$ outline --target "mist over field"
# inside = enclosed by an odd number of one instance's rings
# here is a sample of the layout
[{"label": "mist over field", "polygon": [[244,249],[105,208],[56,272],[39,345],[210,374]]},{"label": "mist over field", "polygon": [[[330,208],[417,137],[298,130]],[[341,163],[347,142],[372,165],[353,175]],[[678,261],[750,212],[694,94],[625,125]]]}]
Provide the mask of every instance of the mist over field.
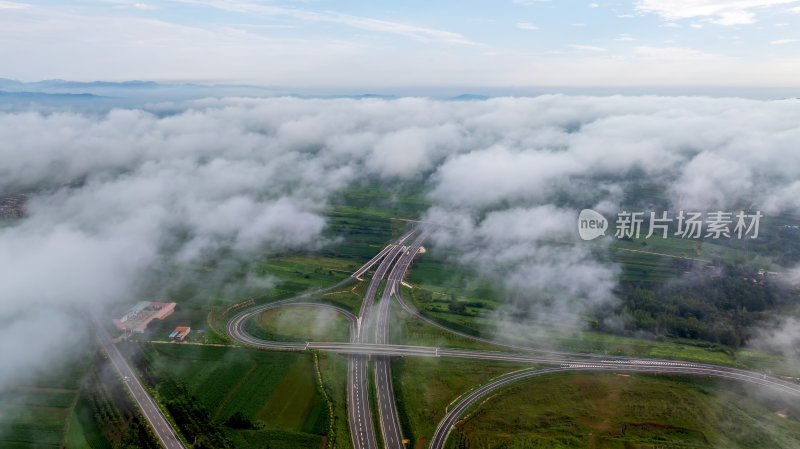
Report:
[{"label": "mist over field", "polygon": [[[593,97],[549,95],[533,98],[501,98],[470,102],[438,101],[421,98],[377,99],[220,98],[103,112],[17,110],[0,114],[0,194],[32,193],[25,219],[0,225],[0,356],[0,385],[10,384],[68,355],[81,331],[80,311],[141,299],[146,282],[174,264],[203,264],[222,256],[242,263],[264,254],[319,250],[332,242],[326,235],[326,207],[342,189],[370,181],[420,183],[431,205],[422,219],[445,226],[432,226],[431,243],[453,255],[452,260],[504,285],[510,294],[495,318],[519,326],[518,310],[528,310],[531,315],[578,326],[582,314],[615,301],[618,267],[601,258],[606,242],[580,243],[576,231],[576,215],[584,206],[615,214],[632,180],[645,179],[662,188],[672,209],[730,211],[754,207],[765,213],[800,211],[800,100],[765,101],[692,97]],[[773,333],[764,333],[763,341],[792,346],[800,333],[796,322],[789,321]]]}]

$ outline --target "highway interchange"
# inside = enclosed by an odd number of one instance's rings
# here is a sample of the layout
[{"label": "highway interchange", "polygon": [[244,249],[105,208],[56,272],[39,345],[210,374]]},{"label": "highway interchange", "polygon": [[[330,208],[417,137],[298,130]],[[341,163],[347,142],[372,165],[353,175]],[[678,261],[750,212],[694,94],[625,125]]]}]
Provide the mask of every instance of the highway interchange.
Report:
[{"label": "highway interchange", "polygon": [[[342,354],[349,356],[348,385],[348,414],[354,449],[376,449],[376,439],[369,408],[367,368],[369,357],[375,359],[375,390],[378,401],[378,414],[384,446],[388,449],[403,448],[402,435],[394,399],[389,362],[390,357],[404,356],[468,358],[473,359],[510,361],[540,365],[555,365],[554,368],[531,368],[496,379],[475,389],[458,399],[455,406],[449,409],[438,426],[429,444],[429,449],[442,449],[452,428],[469,408],[490,393],[518,381],[551,373],[582,371],[604,371],[696,375],[730,379],[752,383],[800,396],[800,385],[788,382],[759,373],[719,366],[682,361],[623,357],[542,350],[497,342],[454,331],[426,318],[404,301],[399,292],[399,284],[420,248],[425,235],[421,232],[409,246],[403,246],[415,231],[411,231],[386,247],[352,276],[359,279],[380,261],[370,282],[358,318],[339,308],[333,308],[351,319],[351,342],[308,342],[304,344],[291,344],[265,341],[254,338],[244,330],[244,322],[268,308],[291,304],[292,300],[269,304],[243,311],[228,322],[228,335],[241,343],[262,349],[313,350]],[[404,310],[432,325],[456,334],[517,351],[482,351],[392,344],[388,344],[389,304],[392,298],[396,299]],[[387,281],[376,313],[372,313],[378,287],[385,277]],[[373,325],[376,334],[372,343],[367,335]]]},{"label": "highway interchange", "polygon": [[[351,276],[358,280],[377,264],[363,299],[358,316],[333,305],[312,301],[314,296],[343,284],[280,301],[257,306],[239,312],[228,321],[227,334],[241,344],[264,350],[281,351],[321,351],[345,355],[348,359],[347,401],[348,421],[354,449],[378,449],[370,402],[368,367],[370,360],[374,360],[375,373],[374,380],[382,445],[386,449],[401,449],[405,447],[391,379],[390,358],[400,356],[461,358],[515,362],[554,366],[550,368],[533,367],[499,377],[468,392],[453,402],[438,425],[428,447],[432,449],[443,449],[450,432],[465,413],[492,392],[522,380],[549,374],[582,371],[602,371],[692,375],[730,379],[759,385],[795,396],[800,396],[800,385],[755,372],[721,366],[674,360],[622,357],[609,357],[604,355],[551,351],[506,344],[475,337],[452,330],[424,317],[402,299],[399,286],[412,261],[419,251],[426,234],[411,230],[389,245]],[[343,315],[350,322],[350,342],[315,342],[295,343],[266,341],[250,335],[244,327],[248,320],[267,310],[288,305],[327,308]],[[388,343],[391,298],[396,299],[404,310],[430,324],[447,331],[509,349],[509,351],[485,351],[393,344]],[[168,449],[177,449],[185,447],[103,329],[98,325],[97,338],[120,374],[138,405],[164,447]],[[375,297],[384,278],[386,283],[380,300],[375,308]],[[404,245],[416,232],[416,237],[411,244]]]}]

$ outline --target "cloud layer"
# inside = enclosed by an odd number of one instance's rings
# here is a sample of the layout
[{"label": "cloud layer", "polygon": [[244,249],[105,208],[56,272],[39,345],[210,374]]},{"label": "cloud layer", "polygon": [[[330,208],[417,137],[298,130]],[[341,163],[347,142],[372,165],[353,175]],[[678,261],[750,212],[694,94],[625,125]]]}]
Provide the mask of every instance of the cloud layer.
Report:
[{"label": "cloud layer", "polygon": [[[739,99],[545,96],[468,102],[443,102],[417,98],[393,100],[331,100],[222,98],[153,106],[146,110],[114,110],[101,114],[24,111],[0,114],[0,192],[35,192],[26,219],[0,226],[0,317],[10,325],[0,328],[0,339],[7,342],[37,341],[25,346],[6,344],[2,349],[6,366],[35,367],[70,337],[69,326],[53,326],[45,336],[24,329],[49,322],[70,323],[71,310],[137,299],[142,279],[170,263],[203,262],[220,253],[243,261],[268,252],[318,248],[324,244],[325,206],[341,189],[365,180],[419,182],[433,204],[426,217],[456,230],[433,235],[438,246],[458,250],[455,261],[501,280],[510,291],[509,310],[527,305],[531,298],[548,298],[546,312],[574,318],[612,300],[617,268],[596,260],[588,246],[574,241],[574,219],[581,206],[613,211],[623,199],[631,178],[645,179],[660,186],[674,208],[727,209],[755,204],[766,212],[799,211],[798,182],[800,178],[800,109],[798,100],[765,102]],[[0,370],[0,384],[13,381],[23,370]]]}]

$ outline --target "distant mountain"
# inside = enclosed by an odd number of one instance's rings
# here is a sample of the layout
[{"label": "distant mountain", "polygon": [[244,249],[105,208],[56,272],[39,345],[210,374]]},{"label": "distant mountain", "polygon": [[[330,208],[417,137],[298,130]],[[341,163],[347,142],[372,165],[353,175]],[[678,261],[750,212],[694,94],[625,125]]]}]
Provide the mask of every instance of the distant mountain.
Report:
[{"label": "distant mountain", "polygon": [[393,95],[389,95],[377,94],[366,93],[366,94],[347,96],[348,98],[363,99],[396,99],[397,97]]},{"label": "distant mountain", "polygon": [[517,95],[508,92],[481,94],[469,92],[487,92],[479,88],[473,89],[467,86],[456,89],[422,88],[393,88],[361,93],[333,88],[309,88],[299,92],[296,87],[286,86],[264,86],[241,84],[166,83],[143,80],[117,81],[75,81],[60,79],[52,79],[28,82],[5,78],[0,78],[0,90],[7,93],[14,92],[29,95],[33,93],[50,94],[89,94],[110,99],[102,103],[108,106],[125,107],[142,107],[155,102],[191,100],[208,97],[255,97],[262,98],[284,96],[299,98],[330,99],[337,98],[385,100],[393,100],[408,96],[453,101],[484,101],[499,95]]},{"label": "distant mountain", "polygon": [[138,92],[153,91],[161,89],[179,89],[208,87],[192,84],[162,84],[152,81],[145,81],[137,80],[116,82],[112,81],[93,81],[89,82],[54,79],[30,82],[25,82],[0,77],[0,90],[8,92],[27,92],[80,94],[97,92],[108,93],[109,91],[134,93]]},{"label": "distant mountain", "polygon": [[102,96],[86,93],[54,93],[32,92],[25,91],[19,92],[0,91],[0,98],[5,99],[34,100],[60,100],[58,99],[69,100],[91,99],[108,98]]},{"label": "distant mountain", "polygon": [[482,95],[474,94],[463,94],[448,98],[448,100],[455,101],[481,101],[489,99],[490,97]]},{"label": "distant mountain", "polygon": [[53,79],[27,83],[27,84],[43,88],[73,89],[77,88],[124,88],[129,89],[133,88],[140,89],[155,88],[160,86],[160,84],[152,81],[147,81],[135,80],[118,82],[102,81],[83,82],[77,81],[71,81],[59,79]]}]

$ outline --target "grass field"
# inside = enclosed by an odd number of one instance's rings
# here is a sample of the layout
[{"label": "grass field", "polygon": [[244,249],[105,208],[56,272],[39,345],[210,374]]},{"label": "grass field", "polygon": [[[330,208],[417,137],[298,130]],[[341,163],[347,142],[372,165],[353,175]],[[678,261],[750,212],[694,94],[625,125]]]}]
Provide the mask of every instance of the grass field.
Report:
[{"label": "grass field", "polygon": [[347,278],[359,265],[355,262],[349,262],[345,259],[338,259],[330,257],[305,255],[301,256],[282,257],[270,259],[257,263],[254,268],[254,272],[259,276],[272,280],[275,285],[257,299],[261,302],[268,302],[272,300],[293,296],[315,288],[322,288],[331,286]]},{"label": "grass field", "polygon": [[273,437],[278,441],[283,441],[287,445],[269,447],[306,448],[318,448],[326,431],[327,415],[326,403],[317,388],[314,368],[311,356],[307,354],[271,353],[242,348],[164,344],[154,345],[158,355],[156,363],[186,383],[190,390],[210,412],[213,419],[224,423],[234,412],[241,412],[249,419],[262,422],[265,428],[260,430],[232,431],[232,438],[238,447],[264,447],[259,445]]},{"label": "grass field", "polygon": [[301,357],[292,363],[282,381],[269,396],[267,400],[258,412],[256,417],[266,423],[270,428],[281,429],[297,429],[306,433],[317,434],[324,434],[326,430],[325,426],[327,418],[326,405],[318,396],[314,369],[308,357]]},{"label": "grass field", "polygon": [[485,350],[504,350],[505,348],[481,342],[445,331],[429,324],[411,315],[401,308],[397,303],[393,302],[391,306],[392,317],[389,329],[391,343],[412,345]]},{"label": "grass field", "polygon": [[67,449],[109,449],[112,447],[109,441],[104,437],[93,416],[94,412],[88,401],[81,395],[76,403],[72,417],[69,423],[66,441],[66,445]]},{"label": "grass field", "polygon": [[349,320],[337,312],[329,309],[287,305],[283,307],[268,310],[261,313],[257,318],[256,322],[264,331],[274,336],[275,341],[349,341]]},{"label": "grass field", "polygon": [[332,401],[334,411],[333,415],[334,441],[336,449],[352,449],[352,443],[347,419],[346,396],[347,359],[341,356],[334,354],[323,354],[319,355],[320,370],[324,388]]},{"label": "grass field", "polygon": [[391,367],[398,409],[402,423],[404,436],[410,439],[413,444],[408,447],[423,448],[432,435],[436,425],[443,416],[449,403],[462,394],[479,385],[497,376],[524,367],[520,365],[506,362],[496,362],[469,360],[414,358],[393,359]]},{"label": "grass field", "polygon": [[[61,370],[42,376],[33,376],[24,383],[0,391],[0,447],[18,448],[59,447],[70,444],[70,440],[81,440],[81,427],[74,428],[70,424],[74,423],[74,412],[80,389],[80,380],[85,370],[86,354],[81,354],[75,361]],[[72,438],[68,439],[68,432]]]},{"label": "grass field", "polygon": [[725,246],[714,240],[699,241],[672,237],[665,239],[656,236],[646,239],[644,235],[637,239],[627,240],[618,239],[611,244],[610,251],[611,261],[619,264],[621,269],[620,280],[650,283],[663,283],[680,276],[685,269],[693,264],[706,265],[713,264],[720,260],[730,262],[743,259],[745,251]]},{"label": "grass field", "polygon": [[[475,409],[451,434],[448,447],[452,449],[580,448],[605,449],[703,448],[750,449],[800,447],[800,423],[793,414],[774,402],[756,401],[736,390],[741,386],[704,379],[595,373],[587,374],[556,375],[524,381],[497,394]],[[784,411],[788,417],[778,416]]]}]

